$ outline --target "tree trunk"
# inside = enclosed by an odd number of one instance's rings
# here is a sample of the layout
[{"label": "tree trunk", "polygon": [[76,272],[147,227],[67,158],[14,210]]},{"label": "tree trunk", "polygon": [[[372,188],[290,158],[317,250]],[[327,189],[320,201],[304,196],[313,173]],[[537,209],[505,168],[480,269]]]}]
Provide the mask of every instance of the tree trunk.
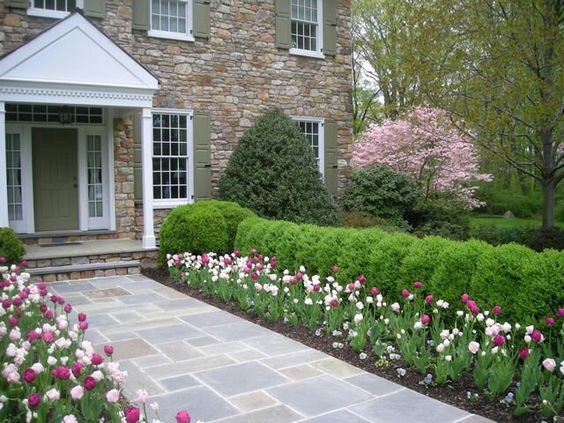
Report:
[{"label": "tree trunk", "polygon": [[549,180],[547,181],[543,181],[543,228],[552,228],[554,225],[555,193],[555,189],[556,187],[554,181]]}]

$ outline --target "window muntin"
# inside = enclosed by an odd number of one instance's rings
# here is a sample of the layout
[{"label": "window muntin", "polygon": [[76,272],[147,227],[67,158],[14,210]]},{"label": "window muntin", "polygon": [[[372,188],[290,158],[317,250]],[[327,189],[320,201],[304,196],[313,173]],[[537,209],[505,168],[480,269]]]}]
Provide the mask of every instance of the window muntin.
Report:
[{"label": "window muntin", "polygon": [[165,113],[153,113],[153,199],[158,200],[188,200],[188,159],[189,131],[188,127],[189,115],[185,114]]},{"label": "window muntin", "polygon": [[88,195],[88,212],[90,218],[103,217],[103,186],[102,147],[102,137],[99,135],[87,135],[87,173]]},{"label": "window muntin", "polygon": [[82,8],[84,0],[31,0],[30,6],[28,10],[28,14],[34,16],[39,16],[51,18],[63,18],[73,11],[77,8]]},{"label": "window muntin", "polygon": [[291,9],[291,26],[292,48],[309,52],[321,52],[319,39],[320,31],[319,32],[321,14],[318,5],[318,0],[292,0]]},{"label": "window muntin", "polygon": [[22,180],[21,149],[21,138],[19,133],[6,133],[6,162],[7,180],[8,202],[8,217],[10,221],[18,221],[23,220]]},{"label": "window muntin", "polygon": [[[60,123],[60,113],[63,106],[51,105],[23,104],[18,104],[8,103],[6,106],[6,122],[27,122]],[[72,123],[95,124],[103,124],[103,108],[95,107],[65,106],[72,117]]]},{"label": "window muntin", "polygon": [[151,0],[151,28],[148,35],[166,37],[191,39],[190,2],[190,0]]}]

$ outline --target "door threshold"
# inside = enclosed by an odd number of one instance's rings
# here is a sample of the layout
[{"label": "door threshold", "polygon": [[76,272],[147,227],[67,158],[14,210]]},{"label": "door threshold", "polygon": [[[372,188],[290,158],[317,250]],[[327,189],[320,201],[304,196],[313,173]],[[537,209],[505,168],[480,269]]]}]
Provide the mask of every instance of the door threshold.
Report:
[{"label": "door threshold", "polygon": [[88,230],[84,231],[80,230],[74,230],[52,231],[39,232],[31,233],[21,233],[17,234],[18,238],[23,239],[46,238],[74,236],[81,235],[79,236],[110,235],[118,232],[114,230],[101,230]]}]

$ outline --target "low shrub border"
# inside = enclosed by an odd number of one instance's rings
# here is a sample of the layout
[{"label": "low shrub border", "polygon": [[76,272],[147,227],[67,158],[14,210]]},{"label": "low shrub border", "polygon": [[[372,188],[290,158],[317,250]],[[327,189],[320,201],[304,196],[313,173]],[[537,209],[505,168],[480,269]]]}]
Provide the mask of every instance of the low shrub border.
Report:
[{"label": "low shrub border", "polygon": [[507,318],[518,321],[528,320],[540,322],[553,310],[564,304],[564,251],[546,250],[540,254],[520,245],[510,244],[495,247],[480,241],[454,241],[432,236],[422,238],[400,233],[390,233],[377,229],[330,228],[253,218],[244,220],[239,225],[234,246],[245,254],[253,247],[267,255],[279,257],[280,268],[296,271],[302,265],[311,273],[328,276],[333,265],[338,265],[343,280],[354,281],[359,274],[365,274],[368,286],[377,286],[390,298],[399,299],[402,287],[416,279],[423,281],[434,293],[452,302],[461,291],[479,299],[487,308],[499,304],[507,313]]},{"label": "low shrub border", "polygon": [[[86,313],[78,313],[77,320],[73,322],[73,306],[57,295],[50,295],[44,282],[36,284],[30,283],[30,275],[24,271],[27,264],[6,266],[6,258],[0,257],[0,284],[1,296],[0,319],[0,421],[23,422],[75,423],[79,422],[134,422],[149,421],[145,403],[149,394],[143,389],[138,390],[136,399],[131,403],[123,397],[122,391],[127,375],[112,359],[113,347],[105,344],[103,353],[96,352],[90,342],[85,340],[85,333],[89,326]],[[177,423],[190,423],[190,417],[184,409],[177,413]],[[154,422],[158,421],[158,404],[152,403],[151,407],[155,416]]]},{"label": "low shrub border", "polygon": [[[541,417],[560,416],[564,405],[563,383],[564,367],[564,307],[545,319],[541,326],[526,325],[527,321],[508,323],[505,319],[505,311],[497,305],[490,310],[481,309],[482,305],[464,292],[452,305],[435,295],[419,280],[402,289],[400,301],[390,304],[376,286],[369,287],[361,274],[354,282],[341,283],[339,268],[333,267],[331,276],[308,275],[302,267],[297,273],[277,272],[277,259],[254,254],[248,257],[239,257],[239,251],[230,255],[218,256],[212,253],[197,256],[186,253],[169,256],[169,272],[176,281],[221,299],[225,303],[234,303],[247,313],[272,322],[283,321],[290,326],[305,325],[317,336],[333,337],[332,349],[340,350],[347,346],[356,351],[360,360],[375,361],[377,367],[397,363],[396,372],[400,380],[409,372],[419,373],[420,383],[429,387],[471,379],[471,390],[467,394],[475,400],[484,396],[486,401],[509,408],[514,416]],[[445,318],[445,313],[454,308],[456,319],[452,322]]]}]

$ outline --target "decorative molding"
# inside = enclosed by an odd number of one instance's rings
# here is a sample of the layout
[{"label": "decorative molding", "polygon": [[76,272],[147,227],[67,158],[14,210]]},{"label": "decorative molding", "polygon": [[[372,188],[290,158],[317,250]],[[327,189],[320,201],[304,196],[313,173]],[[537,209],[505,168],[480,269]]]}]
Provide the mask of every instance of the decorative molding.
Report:
[{"label": "decorative molding", "polygon": [[153,96],[150,94],[146,94],[100,91],[101,92],[80,90],[60,89],[32,88],[14,87],[0,87],[0,93],[5,95],[14,96],[45,96],[56,97],[77,98],[100,99],[122,100],[146,102],[148,101],[152,101]]}]

